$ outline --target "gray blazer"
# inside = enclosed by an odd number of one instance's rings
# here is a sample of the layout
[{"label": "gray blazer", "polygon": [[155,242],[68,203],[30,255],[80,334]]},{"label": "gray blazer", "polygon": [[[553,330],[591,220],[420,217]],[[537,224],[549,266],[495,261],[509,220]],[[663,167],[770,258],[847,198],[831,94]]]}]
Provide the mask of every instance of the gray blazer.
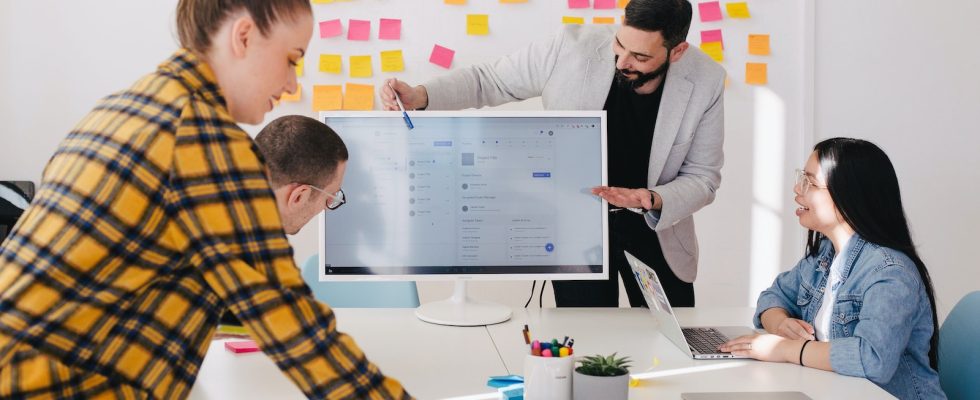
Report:
[{"label": "gray blazer", "polygon": [[[723,150],[724,123],[723,98],[725,70],[697,49],[691,46],[681,59],[669,68],[654,133],[648,172],[648,186],[663,198],[663,210],[645,214],[648,225],[657,232],[666,261],[676,275],[685,282],[693,282],[697,273],[698,249],[692,214],[712,202],[720,185]],[[429,100],[428,109],[460,109],[485,107],[541,96],[545,108],[553,110],[602,110],[616,71],[612,43],[616,28],[610,26],[566,25],[557,36],[531,45],[518,52],[489,63],[465,68],[425,83]]]}]

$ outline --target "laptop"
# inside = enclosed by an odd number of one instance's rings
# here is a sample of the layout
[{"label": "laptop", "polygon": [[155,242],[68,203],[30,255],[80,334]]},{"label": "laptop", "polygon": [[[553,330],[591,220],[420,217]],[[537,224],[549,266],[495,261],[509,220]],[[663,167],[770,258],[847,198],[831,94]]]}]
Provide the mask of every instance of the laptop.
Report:
[{"label": "laptop", "polygon": [[743,356],[738,356],[717,350],[720,345],[734,338],[754,333],[753,329],[746,327],[681,327],[673,313],[662,285],[655,271],[651,268],[628,252],[624,252],[643,295],[645,300],[661,331],[668,339],[683,351],[687,352],[695,359],[709,359],[748,358]]}]

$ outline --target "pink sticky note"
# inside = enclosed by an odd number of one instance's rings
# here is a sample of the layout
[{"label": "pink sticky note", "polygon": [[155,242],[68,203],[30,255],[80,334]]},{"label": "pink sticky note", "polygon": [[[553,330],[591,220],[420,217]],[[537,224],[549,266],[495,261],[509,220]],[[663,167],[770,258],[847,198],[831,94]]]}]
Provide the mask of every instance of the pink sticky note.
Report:
[{"label": "pink sticky note", "polygon": [[379,39],[386,40],[399,40],[401,33],[401,27],[402,19],[386,19],[382,18],[380,21],[379,35]]},{"label": "pink sticky note", "polygon": [[722,15],[720,5],[718,1],[711,2],[698,3],[700,18],[701,22],[717,21],[722,19]]},{"label": "pink sticky note", "polygon": [[713,30],[705,30],[701,31],[701,43],[718,42],[722,44],[722,49],[724,49],[723,37],[721,29],[717,29]]},{"label": "pink sticky note", "polygon": [[371,23],[367,20],[356,20],[352,19],[349,20],[348,35],[348,40],[354,40],[365,41],[369,40],[370,36],[370,27]]},{"label": "pink sticky note", "polygon": [[434,64],[441,66],[448,69],[451,65],[454,57],[455,51],[441,46],[439,45],[435,45],[430,56],[429,61]]},{"label": "pink sticky note", "polygon": [[226,349],[235,353],[241,353],[256,352],[260,350],[253,340],[248,340],[246,341],[233,341],[225,342]]},{"label": "pink sticky note", "polygon": [[616,8],[616,0],[595,0],[594,5],[594,9],[612,9]]},{"label": "pink sticky note", "polygon": [[323,38],[333,37],[341,35],[343,28],[340,19],[335,19],[333,20],[323,21],[319,23],[320,33],[320,37]]},{"label": "pink sticky note", "polygon": [[568,8],[572,9],[585,8],[589,8],[590,4],[589,0],[568,0]]}]

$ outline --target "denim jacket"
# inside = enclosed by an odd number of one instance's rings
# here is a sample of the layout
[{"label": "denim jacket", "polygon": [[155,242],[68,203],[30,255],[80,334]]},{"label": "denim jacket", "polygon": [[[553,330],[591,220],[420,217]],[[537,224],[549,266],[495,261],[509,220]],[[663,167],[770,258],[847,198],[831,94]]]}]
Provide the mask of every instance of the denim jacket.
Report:
[{"label": "denim jacket", "polygon": [[[866,378],[900,399],[944,399],[937,372],[929,366],[930,340],[934,329],[929,301],[924,286],[913,261],[902,252],[870,243],[855,233],[847,246],[841,273],[841,282],[833,308],[830,338],[830,359],[833,370],[840,374]],[[825,238],[820,244],[817,256],[806,256],[791,270],[778,275],[773,285],[760,295],[754,320],[755,327],[762,328],[760,317],[765,310],[776,307],[784,309],[792,316],[812,324],[821,304],[830,266],[835,255],[832,242]]]}]

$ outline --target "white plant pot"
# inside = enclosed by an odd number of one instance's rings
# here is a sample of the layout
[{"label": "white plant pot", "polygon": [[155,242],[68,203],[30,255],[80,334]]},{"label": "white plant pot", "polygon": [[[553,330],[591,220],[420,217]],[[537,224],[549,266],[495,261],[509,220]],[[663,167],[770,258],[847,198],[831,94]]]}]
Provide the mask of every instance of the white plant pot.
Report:
[{"label": "white plant pot", "polygon": [[628,400],[629,392],[629,374],[617,376],[592,376],[582,374],[574,370],[573,385],[573,400]]}]

